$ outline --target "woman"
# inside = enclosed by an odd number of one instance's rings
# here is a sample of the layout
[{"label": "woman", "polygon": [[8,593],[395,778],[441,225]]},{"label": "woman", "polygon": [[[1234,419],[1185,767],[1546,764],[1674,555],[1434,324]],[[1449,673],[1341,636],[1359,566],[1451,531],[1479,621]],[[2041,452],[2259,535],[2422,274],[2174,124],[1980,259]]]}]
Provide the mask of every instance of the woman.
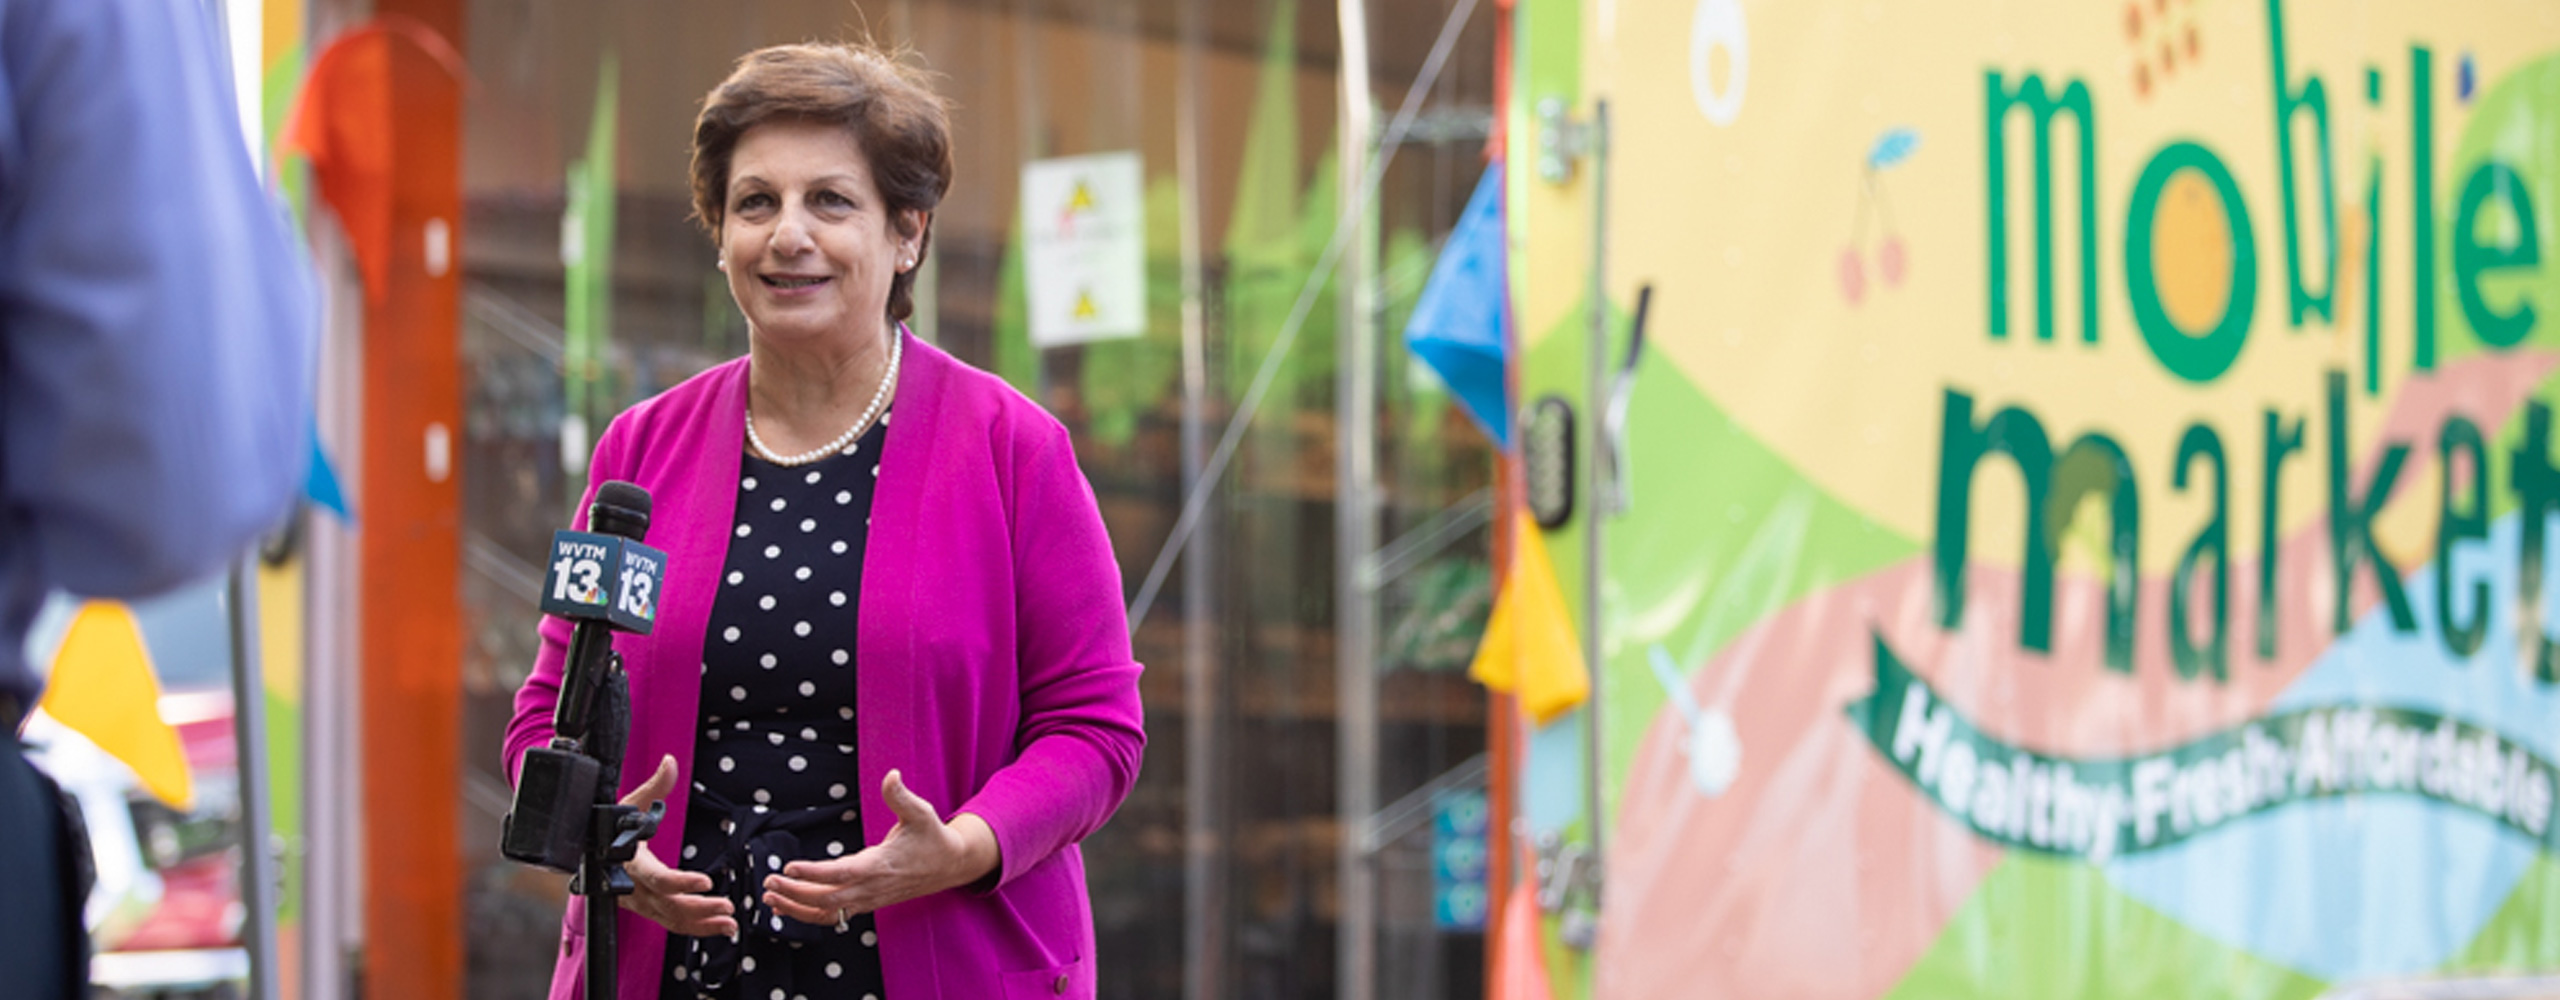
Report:
[{"label": "woman", "polygon": [[[866,46],[788,45],[753,52],[706,100],[694,133],[694,208],[719,245],[721,269],[750,326],[750,352],[625,411],[598,440],[590,478],[636,482],[655,498],[649,542],[670,556],[654,633],[620,638],[634,700],[624,801],[666,801],[666,819],[630,871],[639,887],[617,919],[623,997],[1092,997],[1094,936],[1077,845],[1123,801],[1139,768],[1144,735],[1117,568],[1093,497],[1060,424],[998,380],[955,361],[905,330],[914,275],[952,171],[946,108],[915,71]],[[569,628],[548,618],[536,671],[519,694],[505,749],[512,774],[526,749],[547,743]],[[584,949],[581,903],[572,899],[551,996],[578,996]]]}]

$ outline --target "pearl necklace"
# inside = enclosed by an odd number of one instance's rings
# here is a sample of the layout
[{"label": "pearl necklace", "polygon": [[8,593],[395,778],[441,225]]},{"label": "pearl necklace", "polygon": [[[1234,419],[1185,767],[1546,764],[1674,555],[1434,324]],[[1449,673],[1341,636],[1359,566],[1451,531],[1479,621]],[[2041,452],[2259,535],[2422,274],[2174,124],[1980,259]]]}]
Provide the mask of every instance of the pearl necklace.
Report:
[{"label": "pearl necklace", "polygon": [[746,415],[745,430],[750,444],[757,454],[773,464],[786,467],[802,466],[844,451],[866,430],[881,413],[899,371],[904,337],[893,337],[891,356],[878,388],[865,410],[853,425],[832,441],[808,452],[787,456],[777,454],[761,440],[754,426],[751,407]]}]

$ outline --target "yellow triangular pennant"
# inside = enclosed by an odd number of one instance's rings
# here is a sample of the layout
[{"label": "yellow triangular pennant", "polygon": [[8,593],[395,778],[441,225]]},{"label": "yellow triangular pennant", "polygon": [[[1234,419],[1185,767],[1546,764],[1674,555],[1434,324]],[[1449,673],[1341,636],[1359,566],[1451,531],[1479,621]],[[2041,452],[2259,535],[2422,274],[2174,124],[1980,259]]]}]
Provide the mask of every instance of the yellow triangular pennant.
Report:
[{"label": "yellow triangular pennant", "polygon": [[88,738],[101,749],[131,767],[149,792],[182,813],[195,803],[191,775],[178,734],[159,712],[160,690],[139,625],[129,608],[115,601],[93,601],[84,605],[72,622],[57,652],[40,707],[60,724]]},{"label": "yellow triangular pennant", "polygon": [[1468,674],[1492,690],[1517,694],[1523,709],[1542,725],[1587,699],[1591,681],[1538,525],[1524,512],[1518,516],[1511,570],[1493,607],[1484,636]]}]

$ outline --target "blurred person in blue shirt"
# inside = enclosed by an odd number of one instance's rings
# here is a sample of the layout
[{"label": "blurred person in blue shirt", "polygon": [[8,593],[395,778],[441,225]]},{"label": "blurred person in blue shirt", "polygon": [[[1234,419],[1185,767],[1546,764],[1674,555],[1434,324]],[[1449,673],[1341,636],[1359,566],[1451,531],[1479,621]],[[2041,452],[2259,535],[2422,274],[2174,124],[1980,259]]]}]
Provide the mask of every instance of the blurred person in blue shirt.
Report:
[{"label": "blurred person in blue shirt", "polygon": [[[26,660],[25,632],[48,591],[126,598],[158,593],[214,572],[287,515],[304,473],[316,311],[283,215],[262,189],[237,120],[221,35],[202,0],[0,0],[0,717],[14,736],[42,687]],[[0,759],[0,994],[45,998],[85,995],[87,945],[74,885],[74,839],[51,784],[27,764],[14,738]]]}]

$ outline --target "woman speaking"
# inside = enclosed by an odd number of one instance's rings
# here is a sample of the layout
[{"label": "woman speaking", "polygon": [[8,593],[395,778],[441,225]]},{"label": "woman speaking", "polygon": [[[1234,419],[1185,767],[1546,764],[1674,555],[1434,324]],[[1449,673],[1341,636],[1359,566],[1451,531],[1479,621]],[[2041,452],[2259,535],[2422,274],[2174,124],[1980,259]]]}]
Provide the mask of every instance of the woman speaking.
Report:
[{"label": "woman speaking", "polygon": [[[944,354],[907,331],[914,275],[953,168],[946,105],[914,69],[869,46],[803,44],[757,50],[706,98],[694,131],[691,177],[695,211],[717,242],[728,286],[750,325],[750,351],[631,408],[610,423],[594,450],[590,484],[628,479],[656,498],[649,543],[670,556],[654,633],[620,638],[633,698],[624,801],[667,803],[666,821],[629,869],[638,889],[617,919],[623,997],[890,998],[1094,995],[1094,934],[1078,846],[1124,799],[1139,771],[1144,735],[1118,571],[1094,498],[1061,424],[1000,381]],[[537,668],[517,697],[504,752],[512,775],[527,749],[548,743],[570,628],[546,618]],[[572,899],[551,996],[576,997],[584,956],[582,902]]]}]

